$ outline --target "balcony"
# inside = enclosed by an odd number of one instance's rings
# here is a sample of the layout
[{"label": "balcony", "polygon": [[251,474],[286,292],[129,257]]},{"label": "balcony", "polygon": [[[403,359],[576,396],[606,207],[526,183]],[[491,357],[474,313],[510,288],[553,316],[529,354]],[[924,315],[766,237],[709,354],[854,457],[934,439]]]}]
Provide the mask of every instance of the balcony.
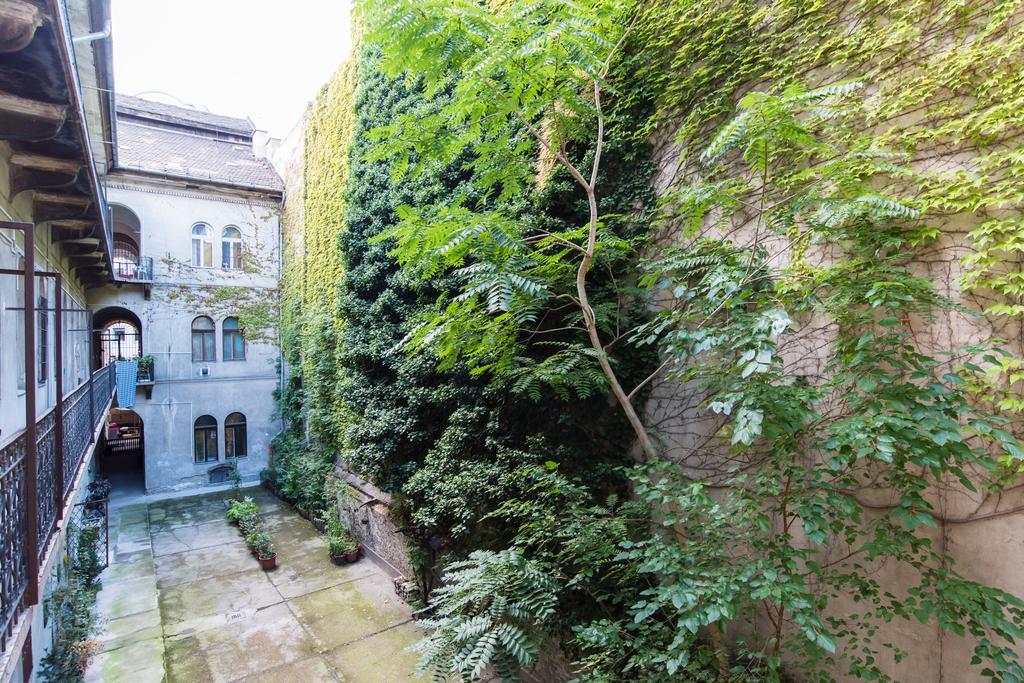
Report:
[{"label": "balcony", "polygon": [[36,420],[33,430],[24,429],[0,446],[0,552],[0,620],[0,649],[5,649],[16,624],[28,605],[38,602],[40,566],[46,566],[49,554],[61,550],[50,546],[72,502],[70,498],[95,439],[97,429],[104,419],[115,388],[113,365],[108,365],[94,372],[89,378]]},{"label": "balcony", "polygon": [[143,257],[131,260],[123,258],[115,257],[114,264],[114,280],[120,282],[128,282],[151,283],[153,279],[153,261],[152,257]]}]

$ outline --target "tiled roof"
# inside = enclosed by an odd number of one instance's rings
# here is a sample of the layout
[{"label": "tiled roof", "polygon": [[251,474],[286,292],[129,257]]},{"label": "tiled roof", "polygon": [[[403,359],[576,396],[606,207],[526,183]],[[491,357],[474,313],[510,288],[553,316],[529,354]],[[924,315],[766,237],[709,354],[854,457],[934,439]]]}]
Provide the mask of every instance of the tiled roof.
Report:
[{"label": "tiled roof", "polygon": [[190,108],[160,103],[126,95],[118,94],[116,98],[117,113],[154,119],[187,126],[235,132],[244,135],[251,135],[255,129],[250,120],[214,114]]},{"label": "tiled roof", "polygon": [[174,178],[221,183],[243,188],[278,191],[283,190],[283,183],[268,160],[255,157],[251,139],[253,128],[247,120],[219,116],[185,108],[159,104],[119,95],[118,105],[117,134],[118,152],[117,167]]}]

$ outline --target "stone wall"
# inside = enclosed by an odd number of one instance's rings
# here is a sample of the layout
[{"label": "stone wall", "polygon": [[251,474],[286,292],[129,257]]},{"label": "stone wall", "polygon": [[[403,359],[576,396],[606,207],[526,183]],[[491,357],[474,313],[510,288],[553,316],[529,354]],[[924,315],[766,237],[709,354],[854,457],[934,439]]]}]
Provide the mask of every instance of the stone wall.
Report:
[{"label": "stone wall", "polygon": [[393,499],[390,495],[350,471],[339,465],[335,473],[343,485],[339,487],[338,497],[339,509],[343,519],[365,547],[391,568],[393,574],[409,578],[414,576],[407,549],[409,539],[392,521]]}]

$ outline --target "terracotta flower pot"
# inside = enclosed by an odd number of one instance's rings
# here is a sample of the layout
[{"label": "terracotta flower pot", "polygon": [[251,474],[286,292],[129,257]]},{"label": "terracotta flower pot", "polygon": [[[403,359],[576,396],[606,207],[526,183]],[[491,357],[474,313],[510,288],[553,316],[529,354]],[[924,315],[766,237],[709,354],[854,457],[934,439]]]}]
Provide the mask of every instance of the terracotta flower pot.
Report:
[{"label": "terracotta flower pot", "polygon": [[276,553],[267,558],[261,557],[258,558],[261,567],[264,571],[273,570],[276,566]]},{"label": "terracotta flower pot", "polygon": [[350,563],[356,562],[359,558],[362,548],[361,543],[353,550],[349,552],[345,555],[346,560]]}]

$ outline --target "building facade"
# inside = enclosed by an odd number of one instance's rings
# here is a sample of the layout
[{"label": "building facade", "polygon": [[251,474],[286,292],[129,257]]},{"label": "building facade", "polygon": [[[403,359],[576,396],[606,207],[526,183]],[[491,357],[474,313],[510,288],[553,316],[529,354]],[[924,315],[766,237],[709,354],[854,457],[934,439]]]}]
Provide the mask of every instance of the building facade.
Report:
[{"label": "building facade", "polygon": [[[113,227],[115,279],[89,293],[99,355],[112,358],[143,357],[150,371],[141,373],[133,406],[134,417],[120,414],[112,421],[140,425],[144,485],[147,492],[178,490],[224,481],[232,464],[244,480],[255,481],[268,463],[270,440],[280,428],[273,416],[273,391],[278,382],[279,347],[271,324],[276,310],[279,249],[279,212],[282,196],[281,181],[261,154],[260,141],[250,121],[119,96],[117,107],[118,155],[107,185]],[[108,452],[112,469],[130,470],[133,463],[118,463],[117,451]]]},{"label": "building facade", "polygon": [[51,648],[56,622],[44,605],[66,580],[68,548],[96,472],[96,457],[113,388],[113,366],[95,367],[91,357],[90,291],[113,277],[112,234],[104,188],[113,157],[112,69],[109,41],[109,6],[107,0],[6,0],[0,3],[0,623],[0,681],[29,681],[37,679],[40,661]]},{"label": "building facade", "polygon": [[0,623],[0,683],[38,681],[43,660],[53,645],[58,621],[45,605],[67,583],[68,569],[87,528],[103,529],[107,502],[94,482],[104,477],[141,491],[182,491],[226,481],[237,471],[243,481],[256,481],[268,462],[270,440],[280,427],[273,415],[273,391],[279,382],[276,319],[281,181],[262,155],[265,141],[247,120],[114,95],[109,0],[0,0]]}]

